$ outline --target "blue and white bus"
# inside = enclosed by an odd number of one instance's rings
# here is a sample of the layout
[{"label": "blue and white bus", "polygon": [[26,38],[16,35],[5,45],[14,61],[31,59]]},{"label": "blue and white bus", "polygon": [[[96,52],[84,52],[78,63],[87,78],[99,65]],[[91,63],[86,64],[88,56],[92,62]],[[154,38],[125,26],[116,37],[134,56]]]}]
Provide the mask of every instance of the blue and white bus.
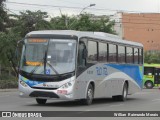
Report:
[{"label": "blue and white bus", "polygon": [[139,43],[123,40],[116,36],[110,34],[98,32],[84,32],[80,31],[60,30],[53,30],[49,31],[47,30],[45,31],[35,31],[28,33],[25,37],[23,41],[23,48],[21,58],[19,74],[19,89],[21,97],[27,97],[36,99],[38,104],[46,104],[47,99],[51,99],[78,100],[88,105],[91,104],[94,98],[102,98],[111,97],[118,100],[124,101],[127,99],[127,95],[129,95],[139,91],[142,89],[143,69],[143,45]]}]

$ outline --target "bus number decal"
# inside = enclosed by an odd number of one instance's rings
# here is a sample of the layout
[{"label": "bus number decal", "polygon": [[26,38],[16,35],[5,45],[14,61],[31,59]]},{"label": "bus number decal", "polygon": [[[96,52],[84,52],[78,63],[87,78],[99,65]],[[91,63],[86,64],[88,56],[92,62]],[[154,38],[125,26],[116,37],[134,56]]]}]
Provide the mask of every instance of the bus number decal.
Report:
[{"label": "bus number decal", "polygon": [[107,68],[108,67],[96,67],[97,75],[104,75],[104,76],[108,75]]}]

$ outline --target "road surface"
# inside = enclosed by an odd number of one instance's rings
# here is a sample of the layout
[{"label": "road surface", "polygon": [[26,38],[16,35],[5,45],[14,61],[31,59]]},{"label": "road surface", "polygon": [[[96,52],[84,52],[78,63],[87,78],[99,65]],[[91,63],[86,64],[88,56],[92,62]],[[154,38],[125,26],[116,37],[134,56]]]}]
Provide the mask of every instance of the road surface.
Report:
[{"label": "road surface", "polygon": [[[53,100],[55,101],[50,100],[49,99],[45,105],[38,105],[34,99],[26,98],[21,98],[17,95],[19,94],[18,91],[14,90],[15,91],[6,91],[8,92],[2,91],[0,93],[0,111],[46,111],[81,111],[85,112],[92,111],[160,111],[160,90],[157,88],[153,89],[144,89],[140,92],[133,95],[129,95],[127,101],[123,102],[114,101],[110,98],[100,99],[96,99],[94,100],[92,105],[88,106],[82,105],[79,103],[75,101],[61,101]],[[156,120],[160,119],[160,118],[151,118],[151,120],[158,119]],[[84,118],[87,120],[89,120],[89,118]],[[140,118],[136,120],[143,119],[144,118]],[[127,118],[123,118],[124,120],[126,119],[127,120]],[[131,118],[129,119],[133,119],[135,118]],[[79,112],[76,113],[79,114]],[[85,119],[83,118],[82,118],[83,120]]]}]

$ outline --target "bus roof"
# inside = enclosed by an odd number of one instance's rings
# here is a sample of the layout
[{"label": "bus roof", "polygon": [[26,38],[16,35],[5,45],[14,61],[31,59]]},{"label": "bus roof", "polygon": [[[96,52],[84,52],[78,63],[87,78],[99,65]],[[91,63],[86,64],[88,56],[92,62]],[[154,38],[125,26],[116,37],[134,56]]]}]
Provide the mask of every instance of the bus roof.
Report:
[{"label": "bus roof", "polygon": [[129,45],[141,47],[143,47],[143,45],[141,43],[129,41],[127,40],[123,40],[119,37],[116,35],[106,33],[102,32],[93,32],[83,31],[67,30],[43,30],[39,31],[33,31],[27,34],[26,37],[28,36],[37,35],[43,34],[44,35],[55,35],[53,34],[58,35],[70,35],[74,36],[73,35],[78,37],[79,38],[84,37],[95,38],[100,39],[104,41],[117,43]]},{"label": "bus roof", "polygon": [[151,63],[153,64],[144,63],[144,67],[153,67],[160,68],[160,64],[155,64]]}]

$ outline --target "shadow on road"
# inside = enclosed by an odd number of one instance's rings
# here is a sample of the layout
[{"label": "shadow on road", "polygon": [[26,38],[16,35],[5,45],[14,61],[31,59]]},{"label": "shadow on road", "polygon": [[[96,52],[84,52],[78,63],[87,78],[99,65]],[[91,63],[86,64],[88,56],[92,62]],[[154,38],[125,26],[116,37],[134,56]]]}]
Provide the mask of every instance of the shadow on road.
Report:
[{"label": "shadow on road", "polygon": [[[50,103],[50,101],[44,105],[34,104],[30,104],[25,106],[43,106],[46,107],[44,106],[50,107],[48,106],[52,107],[54,106],[57,107],[76,107],[80,106],[78,107],[82,106],[86,106],[87,105],[83,105],[80,101],[58,101],[54,102],[54,99],[52,103],[52,100]],[[104,105],[108,104],[121,103],[125,103],[121,101],[112,100],[114,99],[110,98],[103,98],[101,99],[94,99],[92,105],[92,106],[96,105],[100,105],[101,103],[101,105],[106,104]],[[127,101],[124,101],[127,102],[134,101],[138,99],[136,98],[128,98]]]}]

